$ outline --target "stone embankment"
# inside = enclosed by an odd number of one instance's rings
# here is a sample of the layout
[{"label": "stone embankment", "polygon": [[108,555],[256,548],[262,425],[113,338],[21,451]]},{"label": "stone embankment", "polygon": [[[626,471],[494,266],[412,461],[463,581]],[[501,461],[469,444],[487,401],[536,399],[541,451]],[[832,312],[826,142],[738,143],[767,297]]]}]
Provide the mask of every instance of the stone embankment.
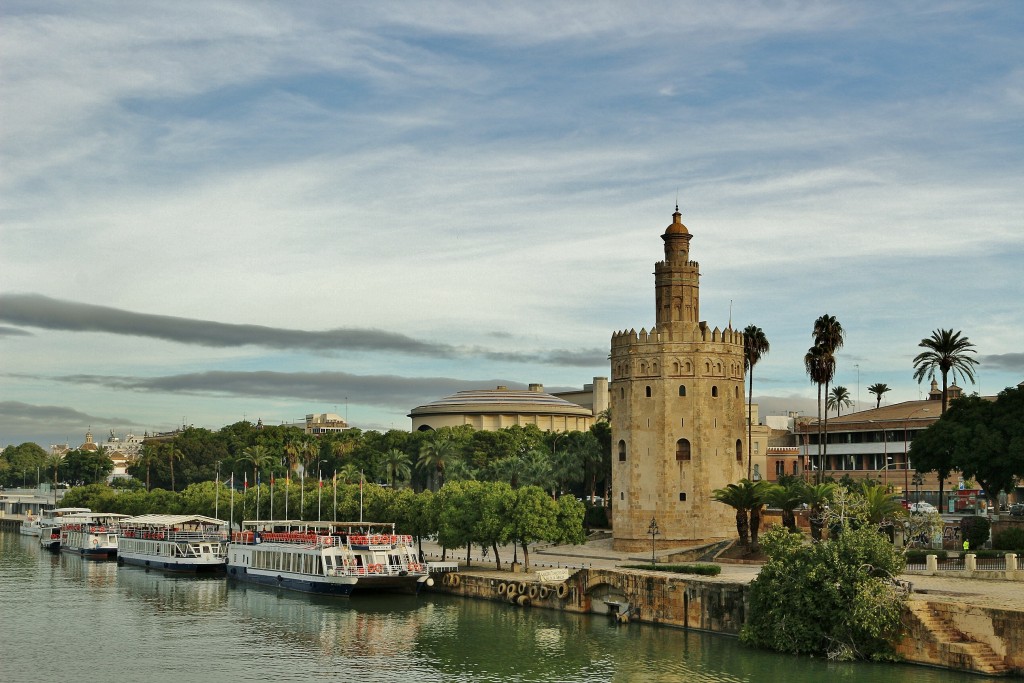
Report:
[{"label": "stone embankment", "polygon": [[[620,568],[617,564],[651,559],[602,556],[598,553],[568,555],[573,549],[563,548],[538,553],[541,564],[562,566],[561,574],[550,574],[546,568],[533,572],[498,571],[481,566],[460,569],[459,573],[437,582],[434,590],[474,598],[506,602],[519,608],[531,606],[577,613],[602,614],[620,621],[635,621],[737,636],[746,620],[749,583],[756,575],[758,567],[725,565],[719,577],[706,577]],[[912,582],[913,589],[903,614],[904,633],[896,651],[908,662],[985,674],[1024,676],[1024,594],[1020,582],[918,575],[901,577]]]}]

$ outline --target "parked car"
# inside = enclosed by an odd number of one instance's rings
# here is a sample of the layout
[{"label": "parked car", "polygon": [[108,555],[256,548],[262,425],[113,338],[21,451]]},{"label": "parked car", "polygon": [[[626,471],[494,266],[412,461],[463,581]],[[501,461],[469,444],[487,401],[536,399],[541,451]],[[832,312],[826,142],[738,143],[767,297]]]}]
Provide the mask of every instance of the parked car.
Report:
[{"label": "parked car", "polygon": [[1019,517],[1024,517],[1024,503],[1017,503],[1010,506],[1009,511],[1010,516]]},{"label": "parked car", "polygon": [[924,514],[937,512],[937,508],[931,504],[923,501],[911,503],[909,510],[913,514]]}]

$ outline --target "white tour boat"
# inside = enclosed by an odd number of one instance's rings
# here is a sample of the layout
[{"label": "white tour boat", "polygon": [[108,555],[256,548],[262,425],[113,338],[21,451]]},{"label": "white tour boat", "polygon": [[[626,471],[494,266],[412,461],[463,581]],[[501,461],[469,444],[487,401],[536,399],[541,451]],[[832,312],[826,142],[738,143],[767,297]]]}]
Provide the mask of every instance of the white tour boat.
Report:
[{"label": "white tour boat", "polygon": [[308,593],[348,596],[357,591],[395,591],[416,593],[422,585],[432,583],[426,567],[418,560],[411,536],[395,534],[395,523],[333,522],[292,521],[243,521],[242,531],[233,534],[227,566],[229,578]]},{"label": "white tour boat", "polygon": [[61,522],[64,517],[90,513],[91,509],[80,507],[68,507],[43,510],[42,516],[38,521],[40,545],[45,549],[57,551],[60,547],[60,530]]},{"label": "white tour boat", "polygon": [[61,521],[60,530],[60,548],[62,552],[72,553],[93,559],[113,559],[117,556],[118,542],[118,534],[117,523],[130,515],[111,513],[97,513],[91,512],[64,516]]},{"label": "white tour boat", "polygon": [[228,525],[226,521],[198,515],[170,515],[148,514],[120,520],[118,526],[120,534],[118,541],[118,564],[125,563],[171,571],[190,572],[216,572],[225,570],[228,540]]}]

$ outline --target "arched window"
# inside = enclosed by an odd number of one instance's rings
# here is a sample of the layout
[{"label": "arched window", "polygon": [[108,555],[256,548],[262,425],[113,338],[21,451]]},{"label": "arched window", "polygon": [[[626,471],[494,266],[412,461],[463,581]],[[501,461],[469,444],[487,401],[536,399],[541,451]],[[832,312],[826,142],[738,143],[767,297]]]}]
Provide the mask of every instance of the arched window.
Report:
[{"label": "arched window", "polygon": [[678,440],[676,443],[676,461],[691,461],[691,451],[690,442],[684,438]]},{"label": "arched window", "polygon": [[686,389],[685,385],[680,385],[678,391],[680,397],[685,397],[686,395]]},{"label": "arched window", "polygon": [[624,440],[620,440],[618,443],[618,458],[620,462],[626,461],[626,446]]},{"label": "arched window", "polygon": [[711,391],[712,397],[718,397],[718,387],[714,384]]},{"label": "arched window", "polygon": [[739,398],[740,397],[740,393],[739,386],[736,386],[734,389],[734,394],[736,398]]},{"label": "arched window", "polygon": [[676,362],[673,362],[673,373],[677,375],[679,374],[680,368],[678,361],[674,361]]},{"label": "arched window", "polygon": [[741,439],[737,439],[736,444],[736,460],[742,462],[743,456],[743,444]]},{"label": "arched window", "polygon": [[650,386],[646,386],[645,394],[646,392],[646,397],[651,397],[652,395],[652,391]]}]

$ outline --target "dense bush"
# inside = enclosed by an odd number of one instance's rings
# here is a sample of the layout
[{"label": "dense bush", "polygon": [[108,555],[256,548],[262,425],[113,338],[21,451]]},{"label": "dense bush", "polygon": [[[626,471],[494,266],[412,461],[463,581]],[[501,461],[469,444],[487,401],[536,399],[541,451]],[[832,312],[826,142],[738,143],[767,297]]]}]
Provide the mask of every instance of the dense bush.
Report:
[{"label": "dense bush", "polygon": [[1024,528],[1008,528],[994,534],[992,544],[994,549],[1024,551]]},{"label": "dense bush", "polygon": [[859,528],[846,527],[838,537],[807,545],[801,539],[776,526],[764,537],[763,547],[769,558],[756,579],[751,583],[749,617],[740,634],[741,641],[749,644],[792,654],[818,654],[840,659],[868,658],[881,659],[893,657],[892,644],[900,629],[900,615],[904,595],[893,580],[906,567],[903,557],[877,528],[864,526]]},{"label": "dense bush", "polygon": [[969,543],[969,549],[980,549],[989,539],[991,528],[991,524],[987,517],[979,516],[962,517],[960,524],[961,532],[961,537]]},{"label": "dense bush", "polygon": [[584,523],[586,528],[594,528],[607,529],[609,526],[609,522],[606,508],[602,506],[587,506]]}]

